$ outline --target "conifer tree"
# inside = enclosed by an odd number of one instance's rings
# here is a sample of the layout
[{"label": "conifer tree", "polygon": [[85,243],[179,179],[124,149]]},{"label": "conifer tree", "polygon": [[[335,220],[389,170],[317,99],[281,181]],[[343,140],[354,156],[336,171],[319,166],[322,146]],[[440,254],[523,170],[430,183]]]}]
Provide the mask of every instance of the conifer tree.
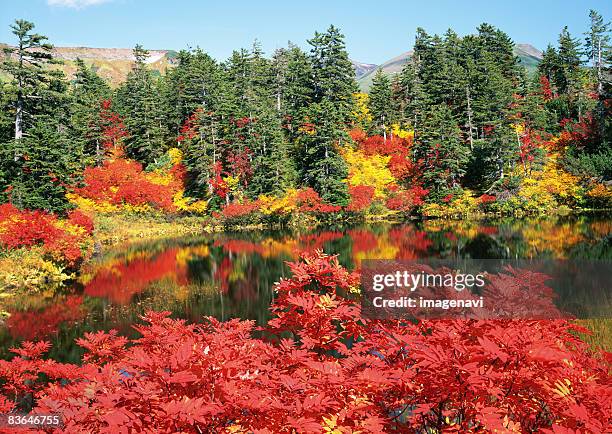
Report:
[{"label": "conifer tree", "polygon": [[391,123],[395,121],[392,111],[392,99],[391,84],[388,76],[378,69],[373,79],[372,85],[370,89],[368,106],[373,120],[373,132],[377,134],[382,133],[386,141],[387,136],[387,132]]},{"label": "conifer tree", "polygon": [[580,45],[577,39],[573,38],[569,32],[566,25],[559,36],[558,61],[558,68],[555,75],[555,83],[559,93],[566,96],[570,107],[575,103],[579,96],[580,89],[580,78],[581,74],[580,67],[582,63],[580,56]]},{"label": "conifer tree", "polygon": [[165,140],[168,136],[164,119],[162,103],[158,85],[146,63],[149,52],[137,44],[133,51],[135,62],[132,70],[128,75],[127,79],[117,91],[116,102],[117,110],[123,117],[130,135],[125,141],[127,155],[147,165],[155,161],[164,154],[168,146]]},{"label": "conifer tree", "polygon": [[0,189],[5,199],[11,200],[15,205],[21,208],[45,209],[51,211],[64,211],[69,205],[65,197],[66,185],[72,182],[72,176],[81,166],[81,150],[71,134],[70,109],[71,99],[67,92],[67,83],[61,71],[50,71],[44,67],[54,61],[51,52],[52,46],[46,42],[46,37],[32,32],[35,24],[22,20],[18,20],[10,27],[17,38],[16,47],[4,50],[7,55],[1,67],[11,76],[11,89],[9,93],[14,99],[7,100],[14,112],[14,136],[0,147]]},{"label": "conifer tree", "polygon": [[98,76],[94,70],[86,65],[81,59],[77,58],[76,62],[77,70],[74,77],[71,88],[72,103],[71,108],[74,141],[81,141],[84,154],[93,158],[99,164],[103,155],[102,142],[103,127],[100,122],[100,106],[103,100],[110,100],[112,91],[109,86],[102,78]]},{"label": "conifer tree", "polygon": [[0,68],[12,77],[16,92],[15,99],[13,103],[14,117],[14,137],[17,141],[24,136],[24,132],[33,122],[34,115],[37,111],[37,106],[40,102],[40,94],[48,86],[52,73],[43,66],[53,62],[52,50],[53,46],[47,42],[47,37],[33,32],[34,24],[25,20],[17,20],[10,27],[17,40],[16,46],[4,48],[4,60]]},{"label": "conifer tree", "polygon": [[354,106],[353,95],[358,89],[352,64],[349,59],[344,40],[344,35],[340,33],[339,29],[331,25],[325,33],[316,32],[314,37],[308,41],[311,46],[310,58],[312,62],[314,79],[313,100],[318,103],[327,101],[333,104],[339,117],[340,124],[347,125],[351,122]]},{"label": "conifer tree", "polygon": [[346,205],[348,201],[348,189],[345,180],[348,174],[347,166],[339,151],[341,146],[349,140],[342,126],[343,115],[331,101],[324,100],[319,103],[311,104],[307,112],[307,118],[308,126],[302,126],[303,132],[299,140],[301,148],[300,159],[301,178],[305,184],[315,189],[325,201],[337,205]]},{"label": "conifer tree", "polygon": [[415,145],[415,158],[423,162],[423,175],[424,185],[432,190],[433,197],[439,197],[447,193],[449,189],[459,187],[459,181],[464,174],[468,159],[469,151],[462,141],[460,129],[456,122],[449,107],[445,103],[431,107],[424,115],[418,141]]},{"label": "conifer tree", "polygon": [[286,70],[284,74],[284,88],[282,93],[281,106],[281,115],[288,131],[290,140],[296,138],[298,124],[304,113],[313,99],[313,70],[311,60],[299,47],[290,44],[287,51]]}]

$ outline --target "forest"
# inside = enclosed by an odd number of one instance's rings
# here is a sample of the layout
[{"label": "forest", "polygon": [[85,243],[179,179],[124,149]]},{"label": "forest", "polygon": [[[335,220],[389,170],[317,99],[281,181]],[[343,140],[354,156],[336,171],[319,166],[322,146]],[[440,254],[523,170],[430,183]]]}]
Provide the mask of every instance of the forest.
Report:
[{"label": "forest", "polygon": [[[14,47],[6,48],[2,68],[10,78],[2,84],[0,134],[2,145],[0,180],[3,201],[22,209],[41,209],[62,214],[87,199],[103,205],[142,207],[170,211],[246,214],[259,208],[270,210],[301,201],[330,212],[363,208],[376,201],[381,207],[408,213],[425,204],[424,214],[441,213],[440,207],[479,205],[507,212],[518,209],[544,211],[562,206],[599,208],[608,205],[611,158],[609,26],[592,10],[590,31],[582,42],[562,29],[556,47],[548,46],[535,74],[528,74],[513,53],[513,41],[502,31],[484,23],[472,35],[460,37],[451,30],[439,37],[418,28],[411,59],[399,74],[390,77],[379,71],[368,94],[359,93],[341,31],[334,26],[308,40],[308,53],[293,44],[266,59],[257,41],[251,49],[236,50],[228,60],[219,63],[200,49],[179,52],[176,66],[160,77],[147,68],[148,50],[135,46],[133,69],[123,84],[113,90],[80,60],[75,76],[69,80],[53,67],[52,47],[44,36],[36,34],[32,23],[17,20],[13,25]],[[154,179],[159,174],[175,181]]]},{"label": "forest", "polygon": [[[342,31],[334,26],[315,34],[301,47],[291,43],[268,56],[258,41],[220,61],[199,48],[181,50],[164,74],[149,67],[150,52],[139,44],[133,48],[133,65],[125,81],[112,86],[81,58],[74,74],[65,75],[47,37],[36,32],[34,22],[14,20],[0,66],[0,317],[9,332],[0,331],[3,352],[7,334],[21,329],[21,341],[0,358],[0,413],[62,414],[64,426],[49,432],[402,433],[478,432],[609,433],[612,408],[610,380],[609,319],[598,322],[515,320],[371,320],[361,317],[359,262],[367,257],[413,259],[441,252],[481,252],[473,241],[507,238],[486,247],[501,255],[607,258],[610,236],[610,220],[579,220],[582,214],[612,209],[612,58],[610,25],[600,13],[590,10],[588,32],[577,37],[562,27],[535,69],[528,69],[514,53],[514,41],[503,31],[485,22],[463,37],[451,29],[438,36],[418,27],[409,60],[397,75],[377,71],[368,92],[360,92]],[[82,325],[98,305],[140,303],[152,285],[164,286],[177,311],[186,307],[197,273],[210,275],[221,303],[257,269],[272,296],[263,300],[265,324],[236,315],[225,322],[211,315],[193,323],[156,305],[129,325],[139,337]],[[59,361],[49,341],[61,322],[78,331],[79,363]],[[578,216],[566,226],[542,220],[516,233],[490,219],[563,216]],[[153,252],[138,248],[99,260],[105,248],[142,238],[160,240]],[[164,251],[166,239],[214,233],[222,237],[201,245],[189,238]],[[235,235],[265,228],[297,231],[281,238]],[[505,277],[503,289],[517,290],[528,277],[519,270]],[[238,300],[251,308],[247,293],[261,290],[244,284]],[[367,222],[399,224],[386,229],[350,226]],[[343,243],[335,255],[322,252],[330,242]],[[7,300],[32,304],[22,310],[2,305]],[[604,340],[588,340],[596,326],[604,330]],[[259,254],[255,267],[247,268],[245,254]],[[428,231],[403,224],[418,220]],[[534,290],[547,292],[543,282]]]}]

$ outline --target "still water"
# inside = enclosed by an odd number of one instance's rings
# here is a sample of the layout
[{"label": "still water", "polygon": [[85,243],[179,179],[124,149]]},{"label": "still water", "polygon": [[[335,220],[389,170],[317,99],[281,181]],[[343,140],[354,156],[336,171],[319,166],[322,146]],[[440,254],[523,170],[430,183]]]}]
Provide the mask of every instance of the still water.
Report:
[{"label": "still water", "polygon": [[78,362],[83,351],[73,342],[85,332],[114,329],[127,336],[137,336],[132,326],[143,312],[150,309],[171,311],[173,316],[196,322],[208,314],[223,320],[231,318],[252,319],[263,325],[268,319],[268,307],[273,297],[272,284],[288,274],[286,262],[298,259],[299,252],[319,249],[338,255],[341,264],[354,270],[363,259],[413,259],[427,257],[450,258],[548,258],[612,260],[612,215],[593,214],[588,215],[530,220],[505,220],[492,222],[448,221],[429,221],[405,224],[372,224],[343,228],[331,228],[300,232],[273,231],[226,233],[194,238],[171,239],[123,246],[110,250],[90,262],[74,284],[58,292],[42,291],[34,295],[20,297],[9,308],[11,315],[0,331],[0,357],[9,357],[8,349],[23,340],[47,339],[53,344],[50,356],[60,361]]}]

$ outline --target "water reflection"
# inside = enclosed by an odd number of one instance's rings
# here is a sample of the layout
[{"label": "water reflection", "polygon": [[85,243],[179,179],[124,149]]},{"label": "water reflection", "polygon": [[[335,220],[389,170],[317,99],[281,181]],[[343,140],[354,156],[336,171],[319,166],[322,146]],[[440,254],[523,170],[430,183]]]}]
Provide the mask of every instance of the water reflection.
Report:
[{"label": "water reflection", "polygon": [[221,319],[236,317],[253,319],[262,324],[268,320],[268,308],[273,296],[271,285],[289,272],[285,262],[296,259],[301,251],[319,249],[339,255],[340,263],[352,269],[358,267],[363,259],[412,259],[425,257],[518,258],[583,258],[608,260],[612,258],[612,220],[608,214],[573,218],[530,220],[510,220],[497,222],[435,221],[399,225],[377,224],[300,233],[287,231],[235,233],[225,233],[207,237],[166,240],[123,247],[112,251],[88,264],[74,286],[59,293],[44,292],[19,298],[10,307],[11,316],[0,333],[0,356],[7,357],[7,349],[21,340],[48,339],[54,343],[52,356],[63,361],[77,361],[81,351],[73,341],[87,331],[115,328],[125,335],[135,335],[131,327],[141,313],[148,309],[169,310],[176,317],[198,322],[204,315],[212,315]]}]

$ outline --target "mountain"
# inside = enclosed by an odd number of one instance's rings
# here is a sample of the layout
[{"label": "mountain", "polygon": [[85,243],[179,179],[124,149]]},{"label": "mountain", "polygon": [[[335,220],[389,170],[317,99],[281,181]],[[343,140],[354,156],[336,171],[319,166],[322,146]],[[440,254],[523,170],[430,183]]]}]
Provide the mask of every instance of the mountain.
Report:
[{"label": "mountain", "polygon": [[[382,69],[383,72],[392,75],[401,71],[403,67],[408,61],[412,55],[412,51],[408,51],[387,61],[380,65],[376,66],[366,73],[361,76],[357,75],[357,79],[361,90],[367,93],[377,69]],[[542,58],[542,52],[536,48],[529,44],[516,44],[514,48],[515,55],[519,57],[520,63],[526,67],[529,72],[533,72]]]},{"label": "mountain", "polygon": [[[103,48],[81,47],[54,47],[53,52],[53,56],[64,63],[52,67],[61,69],[71,79],[76,71],[76,65],[75,60],[80,57],[87,65],[92,67],[100,76],[108,81],[112,86],[116,86],[125,79],[132,68],[134,60],[132,53],[132,49],[124,48]],[[147,62],[153,71],[160,74],[164,73],[166,69],[176,63],[177,52],[170,50],[149,50],[150,56],[147,60]],[[7,46],[5,44],[0,44],[0,49]],[[0,50],[0,59],[4,56]]]},{"label": "mountain", "polygon": [[[71,79],[76,70],[75,60],[80,57],[88,66],[92,66],[100,76],[107,80],[112,86],[116,86],[126,78],[133,65],[134,59],[132,55],[132,49],[125,48],[60,47],[55,47],[52,52],[55,57],[64,63],[53,67],[60,68]],[[361,91],[368,91],[376,70],[380,68],[387,74],[395,74],[401,71],[402,67],[409,59],[412,53],[408,51],[378,65],[351,60]],[[162,75],[168,68],[176,64],[177,52],[172,50],[149,50],[150,56],[147,62],[153,71]],[[515,44],[515,53],[530,72],[534,70],[542,57],[542,52],[529,44]],[[0,43],[0,60],[4,57],[1,49],[8,45]],[[0,78],[4,79],[8,78],[0,72]]]},{"label": "mountain", "polygon": [[359,62],[351,60],[353,67],[355,71],[356,78],[359,79],[373,70],[377,68],[377,65],[373,64]]}]

